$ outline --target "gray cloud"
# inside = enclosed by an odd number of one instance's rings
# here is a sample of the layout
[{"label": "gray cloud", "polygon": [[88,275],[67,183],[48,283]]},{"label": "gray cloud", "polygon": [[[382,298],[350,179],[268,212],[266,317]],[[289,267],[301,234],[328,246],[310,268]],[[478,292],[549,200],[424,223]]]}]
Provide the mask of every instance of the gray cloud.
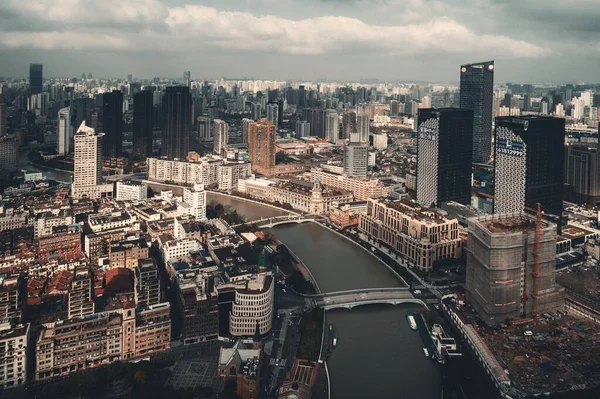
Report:
[{"label": "gray cloud", "polygon": [[[48,65],[47,74],[59,75],[63,74],[78,75],[82,69],[109,76],[133,73],[142,76],[179,76],[182,70],[190,69],[205,77],[217,77],[225,73],[238,76],[245,74],[266,78],[320,77],[352,79],[366,76],[393,79],[455,80],[456,64],[491,57],[497,60],[497,76],[506,80],[589,80],[594,78],[598,51],[582,51],[577,44],[585,42],[596,47],[600,13],[590,0],[573,0],[567,4],[537,0],[381,0],[359,1],[321,0],[245,0],[229,1],[205,0],[203,5],[188,4],[185,0],[104,0],[100,2],[93,0],[3,0],[0,5],[0,70],[9,75],[23,75],[29,62],[41,61]],[[574,55],[581,57],[580,76],[568,76],[572,69],[567,67]],[[540,66],[551,62],[554,67],[540,70]],[[61,57],[69,60],[68,65],[59,65]]]}]

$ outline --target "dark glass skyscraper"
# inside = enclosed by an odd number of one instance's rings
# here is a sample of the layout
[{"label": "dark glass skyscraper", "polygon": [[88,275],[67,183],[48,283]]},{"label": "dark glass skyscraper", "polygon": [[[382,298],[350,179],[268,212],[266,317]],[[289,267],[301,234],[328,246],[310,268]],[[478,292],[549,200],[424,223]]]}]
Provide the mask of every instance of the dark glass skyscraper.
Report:
[{"label": "dark glass skyscraper", "polygon": [[460,108],[465,109],[473,110],[473,145],[472,150],[474,163],[487,163],[491,155],[492,121],[494,69],[494,61],[489,61],[480,63],[461,65],[460,92]]},{"label": "dark glass skyscraper", "polygon": [[140,157],[144,157],[152,155],[153,149],[153,92],[145,90],[139,92],[134,95],[133,114],[133,154]]},{"label": "dark glass skyscraper", "polygon": [[169,158],[177,158],[184,159],[188,154],[190,147],[191,125],[191,105],[192,101],[189,87],[176,86],[174,87],[167,87],[162,102],[163,123],[162,132],[162,156],[166,156]]},{"label": "dark glass skyscraper", "polygon": [[417,201],[426,206],[433,204],[439,206],[444,202],[454,201],[468,206],[471,202],[472,139],[473,121],[473,111],[464,109],[450,108],[432,109],[420,109],[418,113],[418,129],[417,144],[418,148],[417,167]]},{"label": "dark glass skyscraper", "polygon": [[43,88],[43,64],[30,64],[30,70],[29,74],[30,80],[30,90],[31,94],[37,94],[42,92]]},{"label": "dark glass skyscraper", "polygon": [[123,117],[123,96],[121,92],[117,90],[102,94],[102,132],[105,133],[103,149],[103,155],[106,157],[118,157],[122,156]]},{"label": "dark glass skyscraper", "polygon": [[544,212],[558,216],[562,215],[564,161],[565,119],[530,115],[518,117],[502,117],[496,118],[494,168],[495,172],[494,201],[494,213],[520,212],[525,207],[536,209],[539,202]]}]

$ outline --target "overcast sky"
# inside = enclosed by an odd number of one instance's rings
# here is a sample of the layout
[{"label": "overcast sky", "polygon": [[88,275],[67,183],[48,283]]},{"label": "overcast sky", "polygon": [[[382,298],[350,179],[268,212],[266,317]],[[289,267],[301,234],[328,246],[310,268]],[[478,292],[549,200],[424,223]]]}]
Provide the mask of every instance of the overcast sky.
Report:
[{"label": "overcast sky", "polygon": [[25,77],[31,62],[44,63],[44,76],[72,77],[91,72],[94,76],[124,77],[129,73],[139,77],[181,77],[184,70],[190,70],[193,78],[329,79],[350,80],[373,78],[388,80],[457,81],[460,64],[494,59],[496,63],[496,82],[600,82],[600,8],[596,0],[234,0],[0,0],[0,76]]}]

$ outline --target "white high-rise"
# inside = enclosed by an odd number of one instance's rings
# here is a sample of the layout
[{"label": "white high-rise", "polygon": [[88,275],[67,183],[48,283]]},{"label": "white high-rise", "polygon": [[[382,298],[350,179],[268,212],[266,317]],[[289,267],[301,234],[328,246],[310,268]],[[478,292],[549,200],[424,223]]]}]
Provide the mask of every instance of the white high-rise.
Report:
[{"label": "white high-rise", "polygon": [[267,113],[267,118],[273,125],[277,127],[278,125],[279,113],[279,109],[278,104],[274,103],[269,103],[271,104],[268,104],[266,109]]},{"label": "white high-rise", "polygon": [[339,130],[340,118],[339,114],[334,112],[326,113],[325,136],[328,141],[332,143],[336,143],[339,138]]},{"label": "white high-rise", "polygon": [[96,199],[108,194],[112,194],[113,188],[113,184],[102,184],[102,163],[103,143],[104,133],[100,133],[96,134],[93,128],[86,126],[85,121],[83,121],[74,137],[74,173],[72,189],[72,198],[79,199],[84,197]]},{"label": "white high-rise", "polygon": [[222,149],[228,144],[229,129],[229,125],[224,121],[220,119],[215,119],[213,122],[213,151],[218,154],[220,154]]},{"label": "white high-rise", "polygon": [[357,130],[359,134],[360,138],[360,141],[364,143],[368,143],[369,139],[370,126],[370,122],[369,115],[363,114],[359,115],[357,115]]},{"label": "white high-rise", "polygon": [[189,215],[194,217],[199,220],[206,218],[206,192],[204,189],[204,185],[200,184],[194,184],[193,188],[185,188],[183,192],[183,203],[179,208],[179,215]]},{"label": "white high-rise", "polygon": [[70,154],[70,148],[71,130],[72,132],[70,117],[70,107],[62,108],[58,113],[58,126],[57,130],[58,140],[58,154],[62,156]]}]

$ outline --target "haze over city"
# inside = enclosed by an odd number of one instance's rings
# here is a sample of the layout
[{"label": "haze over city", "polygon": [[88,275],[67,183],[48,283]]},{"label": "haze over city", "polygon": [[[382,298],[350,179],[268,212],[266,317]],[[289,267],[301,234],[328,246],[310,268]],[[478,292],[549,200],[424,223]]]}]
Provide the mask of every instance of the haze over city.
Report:
[{"label": "haze over city", "polygon": [[594,0],[576,0],[567,2],[474,0],[380,0],[358,1],[314,0],[238,0],[191,2],[175,0],[89,1],[31,1],[5,0],[0,5],[0,74],[9,77],[21,77],[29,62],[44,62],[47,77],[68,77],[90,72],[99,77],[119,77],[131,73],[139,77],[174,77],[187,68],[197,78],[233,78],[358,80],[362,78],[375,78],[385,81],[458,81],[456,68],[448,67],[479,59],[495,59],[498,67],[496,82],[559,83],[593,81],[596,77],[600,54],[598,41],[600,12]]}]

